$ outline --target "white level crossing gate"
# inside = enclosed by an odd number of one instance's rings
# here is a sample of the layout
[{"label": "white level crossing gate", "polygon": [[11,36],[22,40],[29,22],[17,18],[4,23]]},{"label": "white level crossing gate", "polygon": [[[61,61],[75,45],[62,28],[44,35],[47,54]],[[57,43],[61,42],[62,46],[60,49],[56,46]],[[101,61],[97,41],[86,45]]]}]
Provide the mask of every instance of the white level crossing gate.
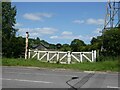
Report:
[{"label": "white level crossing gate", "polygon": [[69,52],[55,51],[45,51],[33,50],[29,50],[28,54],[28,58],[36,58],[38,60],[47,62],[58,63],[56,62],[62,63],[66,63],[71,64],[69,63],[83,62],[83,61],[86,62],[84,61],[95,62],[96,60],[96,50],[92,50],[91,52],[73,52],[67,51]]}]

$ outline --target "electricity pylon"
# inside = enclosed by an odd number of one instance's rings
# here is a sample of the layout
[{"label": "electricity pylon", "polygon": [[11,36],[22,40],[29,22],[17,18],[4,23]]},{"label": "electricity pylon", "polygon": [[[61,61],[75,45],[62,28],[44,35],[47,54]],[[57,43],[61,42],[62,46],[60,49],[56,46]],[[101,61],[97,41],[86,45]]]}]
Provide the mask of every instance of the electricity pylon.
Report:
[{"label": "electricity pylon", "polygon": [[[114,0],[112,1],[108,0],[107,4],[106,5],[106,13],[105,18],[104,27],[102,31],[103,37],[104,39],[104,31],[109,30],[113,28],[115,28],[120,27],[120,1],[116,1]],[[101,51],[105,50],[104,47],[104,42],[102,42]]]},{"label": "electricity pylon", "polygon": [[106,7],[106,14],[105,19],[103,32],[104,30],[108,30],[112,28],[119,27],[120,25],[120,1],[114,1],[116,0],[112,1],[108,0]]}]

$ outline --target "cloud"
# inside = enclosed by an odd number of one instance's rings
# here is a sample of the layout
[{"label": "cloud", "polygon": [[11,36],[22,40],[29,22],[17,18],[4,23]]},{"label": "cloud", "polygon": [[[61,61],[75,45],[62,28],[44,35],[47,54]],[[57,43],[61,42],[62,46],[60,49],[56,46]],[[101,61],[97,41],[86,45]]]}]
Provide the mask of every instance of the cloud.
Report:
[{"label": "cloud", "polygon": [[58,30],[54,28],[48,28],[44,27],[46,28],[36,28],[36,30],[40,32],[42,34],[48,34],[46,35],[50,34],[53,34]]},{"label": "cloud", "polygon": [[79,39],[85,41],[91,40],[92,38],[92,36],[87,35],[83,36],[81,35],[77,35],[65,36],[59,35],[61,36],[51,36],[50,39],[55,39],[59,40],[57,39],[66,40],[71,40],[71,41],[75,39]]},{"label": "cloud", "polygon": [[90,18],[86,20],[86,23],[89,24],[99,25],[103,25],[104,23],[104,19],[96,19]]},{"label": "cloud", "polygon": [[87,35],[84,36],[80,35],[75,35],[71,32],[67,31],[63,31],[60,35],[56,35],[50,36],[50,39],[55,39],[68,40],[78,39],[83,40],[91,40],[92,37]]},{"label": "cloud", "polygon": [[82,20],[74,20],[73,23],[80,24],[82,24],[86,21]]},{"label": "cloud", "polygon": [[99,25],[103,25],[104,23],[104,19],[96,19],[90,18],[86,20],[81,20],[77,19],[79,20],[74,20],[73,23],[80,24],[84,24],[82,23],[86,24]]},{"label": "cloud", "polygon": [[59,35],[61,36],[51,36],[50,39],[65,39],[63,40],[68,39],[70,39],[71,40],[75,38],[77,36],[70,35],[72,36],[67,35],[69,36],[63,35]]},{"label": "cloud", "polygon": [[57,36],[52,36],[49,38],[54,39],[60,38]]},{"label": "cloud", "polygon": [[59,36],[55,35],[56,36],[51,36],[50,39],[72,39],[74,37],[72,32],[68,31],[63,31]]},{"label": "cloud", "polygon": [[62,31],[62,35],[72,35],[73,33],[68,31],[64,31],[63,33]]},{"label": "cloud", "polygon": [[21,35],[25,37],[25,33],[28,31],[30,35],[30,37],[33,37],[31,38],[36,37],[37,37],[45,35],[51,35],[58,31],[57,29],[48,27],[43,27],[45,28],[20,28],[18,31],[19,35]]},{"label": "cloud", "polygon": [[48,13],[26,13],[22,16],[26,19],[36,21],[41,21],[45,18],[51,18],[52,16],[52,14]]},{"label": "cloud", "polygon": [[65,35],[60,38],[65,39],[70,39],[71,40],[76,39],[80,39],[82,37],[79,35],[69,35],[67,36]]}]

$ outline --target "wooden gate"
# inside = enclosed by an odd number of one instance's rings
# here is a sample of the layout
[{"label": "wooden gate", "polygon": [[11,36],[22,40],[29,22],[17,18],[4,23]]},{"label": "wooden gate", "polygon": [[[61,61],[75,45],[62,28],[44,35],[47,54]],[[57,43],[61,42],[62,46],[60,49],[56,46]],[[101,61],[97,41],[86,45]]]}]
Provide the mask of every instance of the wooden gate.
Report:
[{"label": "wooden gate", "polygon": [[68,63],[68,64],[77,62],[81,62],[85,61],[94,62],[96,61],[96,50],[92,50],[91,52],[73,52],[67,51],[69,52],[55,51],[45,51],[33,50],[29,50],[28,54],[28,58],[36,58],[38,60],[47,62],[58,63],[56,62],[63,63]]}]

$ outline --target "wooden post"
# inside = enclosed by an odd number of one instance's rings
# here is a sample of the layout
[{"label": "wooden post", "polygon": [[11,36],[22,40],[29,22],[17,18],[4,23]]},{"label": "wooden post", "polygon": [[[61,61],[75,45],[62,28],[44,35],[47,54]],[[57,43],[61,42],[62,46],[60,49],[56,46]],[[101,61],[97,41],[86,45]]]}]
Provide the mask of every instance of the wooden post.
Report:
[{"label": "wooden post", "polygon": [[25,54],[25,59],[29,58],[28,57],[28,39],[29,35],[27,31],[26,34],[26,41]]},{"label": "wooden post", "polygon": [[97,55],[96,57],[97,54],[95,49],[94,52],[94,61],[96,61]]},{"label": "wooden post", "polygon": [[47,62],[49,62],[49,51],[45,53],[47,53]]},{"label": "wooden post", "polygon": [[71,62],[71,53],[72,52],[68,51],[67,58],[68,64],[72,63]]},{"label": "wooden post", "polygon": [[92,49],[92,62],[94,62],[94,51]]},{"label": "wooden post", "polygon": [[57,56],[57,63],[59,63],[59,52],[56,52]]},{"label": "wooden post", "polygon": [[82,63],[83,60],[82,53],[80,53],[80,60]]},{"label": "wooden post", "polygon": [[40,52],[37,52],[37,60],[39,60],[40,54]]},{"label": "wooden post", "polygon": [[28,55],[28,59],[30,59],[30,50],[29,48]]}]

